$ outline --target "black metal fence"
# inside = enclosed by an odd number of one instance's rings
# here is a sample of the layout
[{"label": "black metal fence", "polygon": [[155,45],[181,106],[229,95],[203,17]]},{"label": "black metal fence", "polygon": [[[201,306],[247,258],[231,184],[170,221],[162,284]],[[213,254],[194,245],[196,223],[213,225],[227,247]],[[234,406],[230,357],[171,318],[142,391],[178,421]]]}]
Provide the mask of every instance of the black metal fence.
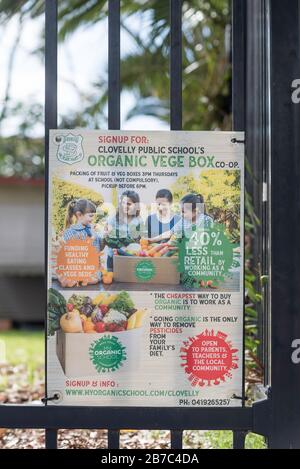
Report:
[{"label": "black metal fence", "polygon": [[[300,448],[300,407],[298,403],[300,392],[300,378],[298,367],[291,360],[291,342],[300,335],[300,264],[298,244],[300,237],[300,202],[299,127],[300,117],[298,109],[291,101],[291,82],[300,71],[299,62],[300,52],[299,29],[300,6],[298,0],[290,0],[288,4],[279,0],[232,0],[233,58],[233,110],[235,130],[246,130],[247,155],[255,170],[255,205],[261,216],[262,224],[257,245],[257,255],[261,257],[263,274],[271,274],[270,288],[266,290],[264,304],[260,312],[262,351],[265,367],[265,385],[260,400],[250,406],[235,408],[123,408],[109,407],[26,406],[0,405],[0,427],[13,428],[46,428],[46,448],[57,448],[57,429],[85,429],[108,428],[108,448],[119,448],[120,428],[146,429],[169,429],[171,433],[171,448],[182,448],[183,430],[231,430],[233,434],[233,449],[244,448],[246,435],[251,432],[266,436],[270,448]],[[57,127],[57,0],[46,0],[46,67],[45,126],[46,162],[48,157],[49,129]],[[170,77],[171,129],[180,131],[182,123],[182,0],[170,0],[171,36]],[[109,129],[120,129],[120,0],[109,0],[109,116]]]}]

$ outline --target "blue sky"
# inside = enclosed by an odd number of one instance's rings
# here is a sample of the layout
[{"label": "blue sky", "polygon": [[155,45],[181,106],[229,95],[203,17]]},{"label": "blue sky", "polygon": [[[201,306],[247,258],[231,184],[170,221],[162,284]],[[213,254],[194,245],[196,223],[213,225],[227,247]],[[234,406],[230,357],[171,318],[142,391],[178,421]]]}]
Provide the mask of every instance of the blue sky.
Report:
[{"label": "blue sky", "polygon": [[[101,73],[105,74],[107,66],[107,22],[103,22],[89,28],[82,28],[68,39],[59,49],[58,63],[59,69],[58,97],[59,113],[65,114],[69,111],[79,109],[81,104],[78,95],[74,90],[73,82],[82,91],[88,91],[92,82],[96,81]],[[41,32],[43,27],[43,19],[27,20],[23,29],[20,44],[16,58],[11,89],[11,97],[13,101],[20,101],[24,103],[38,102],[43,104],[44,98],[44,69],[40,57],[33,53],[40,43]],[[18,22],[15,17],[6,27],[0,27],[1,38],[0,43],[0,98],[2,106],[7,78],[7,66],[11,49],[17,33]],[[134,102],[134,96],[127,92],[122,94],[121,108],[122,116],[122,130],[161,130],[169,128],[155,118],[143,116],[126,121],[125,117]],[[1,130],[1,134],[6,136],[16,133],[18,118],[11,118],[6,120]],[[134,44],[129,36],[124,33],[121,38],[123,54],[131,50]],[[34,135],[43,135],[43,128],[40,124],[34,128]]]}]

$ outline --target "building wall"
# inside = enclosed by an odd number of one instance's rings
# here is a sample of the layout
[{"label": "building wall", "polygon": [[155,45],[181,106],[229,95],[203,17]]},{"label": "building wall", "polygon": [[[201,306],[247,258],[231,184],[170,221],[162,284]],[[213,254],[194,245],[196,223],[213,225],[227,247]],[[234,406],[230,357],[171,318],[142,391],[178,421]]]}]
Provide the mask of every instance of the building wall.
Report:
[{"label": "building wall", "polygon": [[0,180],[0,310],[0,319],[10,319],[16,321],[39,321],[43,320],[45,304],[44,260],[44,186],[39,183],[26,183],[8,180],[6,181]]},{"label": "building wall", "polygon": [[0,184],[0,273],[25,274],[43,274],[44,254],[44,191],[43,186],[39,185],[35,186],[31,185],[13,184]]}]

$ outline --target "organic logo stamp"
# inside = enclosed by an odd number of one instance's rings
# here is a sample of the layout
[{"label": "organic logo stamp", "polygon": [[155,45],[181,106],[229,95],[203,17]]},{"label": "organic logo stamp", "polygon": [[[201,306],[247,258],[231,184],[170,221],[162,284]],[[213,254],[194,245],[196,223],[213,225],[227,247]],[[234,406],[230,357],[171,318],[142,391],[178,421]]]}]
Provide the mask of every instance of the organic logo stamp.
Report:
[{"label": "organic logo stamp", "polygon": [[66,135],[57,135],[55,138],[55,143],[58,144],[57,156],[58,160],[69,165],[80,162],[84,158],[84,153],[82,144],[83,138],[81,135],[74,135],[70,133]]},{"label": "organic logo stamp", "polygon": [[145,281],[149,281],[155,276],[156,270],[154,265],[151,261],[147,260],[143,260],[145,261],[138,262],[136,265],[135,270],[135,275],[138,280]]},{"label": "organic logo stamp", "polygon": [[90,345],[89,352],[90,358],[98,373],[99,372],[111,372],[115,371],[121,367],[123,363],[127,358],[126,349],[116,336],[104,336],[99,339],[95,341]]}]

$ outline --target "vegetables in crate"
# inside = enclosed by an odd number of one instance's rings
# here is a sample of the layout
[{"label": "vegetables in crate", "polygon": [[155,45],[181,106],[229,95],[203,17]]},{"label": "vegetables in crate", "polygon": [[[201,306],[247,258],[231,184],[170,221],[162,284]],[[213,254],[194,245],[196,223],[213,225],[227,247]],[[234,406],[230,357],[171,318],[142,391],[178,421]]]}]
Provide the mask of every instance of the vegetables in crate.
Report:
[{"label": "vegetables in crate", "polygon": [[[67,309],[60,319],[60,326],[63,331],[69,333],[76,333],[81,332],[88,333],[121,332],[141,327],[143,318],[146,312],[145,308],[138,310],[134,307],[134,303],[127,291],[121,291],[123,292],[110,294],[101,292],[94,299],[84,296],[75,294],[70,297],[67,304]],[[91,314],[90,311],[91,306],[93,310]]]},{"label": "vegetables in crate", "polygon": [[60,319],[60,323],[61,329],[65,332],[74,333],[78,333],[83,332],[82,321],[80,316],[80,312],[78,310],[74,309],[73,311],[69,311],[63,315]]},{"label": "vegetables in crate", "polygon": [[66,301],[62,294],[56,290],[51,287],[48,291],[48,333],[51,337],[60,327],[60,318],[65,314],[67,310],[67,306]]}]

